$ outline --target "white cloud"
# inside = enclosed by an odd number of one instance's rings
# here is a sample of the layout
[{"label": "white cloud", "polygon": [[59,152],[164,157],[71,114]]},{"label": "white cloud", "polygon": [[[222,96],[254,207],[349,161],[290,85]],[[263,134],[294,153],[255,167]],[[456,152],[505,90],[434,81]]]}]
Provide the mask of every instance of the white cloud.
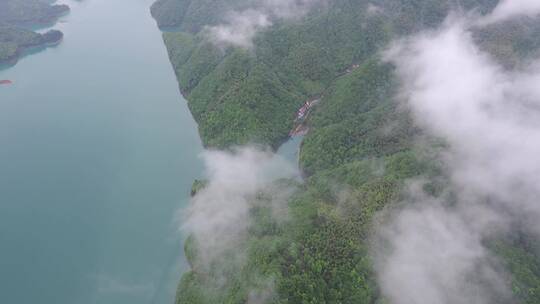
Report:
[{"label": "white cloud", "polygon": [[[237,254],[242,255],[242,242],[245,238],[250,222],[249,212],[253,205],[256,194],[270,187],[274,181],[284,178],[294,178],[299,175],[297,168],[279,156],[272,153],[251,148],[241,148],[232,152],[208,151],[203,154],[208,178],[208,185],[193,198],[190,206],[184,215],[182,228],[198,240],[199,254],[198,258],[203,265],[208,265],[225,252],[232,249],[238,250]],[[283,216],[278,211],[286,208],[286,199],[291,189],[282,188],[275,192],[269,203],[276,215]]]},{"label": "white cloud", "polygon": [[226,19],[226,23],[218,26],[207,27],[207,30],[211,40],[220,45],[233,45],[251,49],[253,43],[252,41],[259,30],[267,27],[272,24],[269,19],[269,16],[259,11],[250,9],[242,12],[231,12]]},{"label": "white cloud", "polygon": [[536,0],[502,0],[497,6],[492,13],[482,20],[482,23],[490,23],[502,21],[512,18],[523,16],[534,17],[540,15],[540,1]]},{"label": "white cloud", "polygon": [[420,188],[412,188],[409,193],[414,203],[396,212],[378,227],[376,239],[380,247],[375,247],[376,268],[381,289],[390,302],[394,304],[440,304],[473,303],[482,304],[495,303],[494,299],[509,299],[509,292],[501,276],[496,262],[482,243],[485,232],[500,225],[502,219],[490,209],[475,206],[466,208],[445,206],[443,201],[422,195]]},{"label": "white cloud", "polygon": [[206,29],[212,42],[220,46],[237,46],[249,49],[253,47],[253,39],[258,32],[271,26],[276,19],[293,19],[306,15],[314,5],[323,3],[327,0],[261,0],[256,2],[251,8],[240,11],[229,12],[225,18],[224,23],[216,26],[209,26]]},{"label": "white cloud", "polygon": [[450,147],[444,156],[450,182],[448,188],[455,195],[451,201],[437,200],[421,195],[418,188],[411,192],[414,204],[397,212],[386,227],[381,227],[378,235],[389,247],[378,252],[378,274],[383,292],[394,304],[471,303],[494,303],[494,296],[500,300],[507,296],[497,265],[482,242],[493,234],[505,232],[515,221],[527,232],[540,235],[540,226],[537,220],[540,216],[540,161],[540,86],[540,61],[523,71],[507,71],[474,43],[466,20],[449,20],[439,31],[426,32],[396,43],[386,56],[397,68],[397,73],[402,83],[399,95],[411,109],[416,122],[434,135],[445,139]]}]

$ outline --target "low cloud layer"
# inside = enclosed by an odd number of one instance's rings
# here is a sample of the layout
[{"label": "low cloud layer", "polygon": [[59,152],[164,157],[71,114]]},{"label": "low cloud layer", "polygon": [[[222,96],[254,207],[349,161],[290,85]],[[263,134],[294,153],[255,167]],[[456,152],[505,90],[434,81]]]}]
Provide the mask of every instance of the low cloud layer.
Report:
[{"label": "low cloud layer", "polygon": [[506,20],[512,18],[523,16],[534,17],[540,15],[540,1],[536,0],[502,0],[495,9],[492,14],[483,20],[484,23],[492,23]]},{"label": "low cloud layer", "polygon": [[[232,152],[208,151],[203,154],[208,180],[208,185],[193,198],[190,206],[184,215],[182,228],[189,234],[193,235],[197,241],[199,254],[198,259],[201,265],[209,265],[227,251],[238,249],[238,255],[242,253],[242,243],[245,239],[250,223],[249,211],[253,206],[254,198],[260,191],[267,190],[275,180],[286,178],[294,178],[298,176],[297,169],[281,157],[270,152],[262,151],[252,148],[241,148]],[[276,216],[285,216],[278,211],[286,208],[287,189],[279,189],[268,203],[275,212]]]},{"label": "low cloud layer", "polygon": [[269,16],[257,10],[250,9],[240,12],[230,12],[226,19],[226,23],[218,26],[210,27],[207,29],[212,41],[219,45],[232,45],[247,48],[252,48],[253,44],[253,39],[258,31],[271,25],[272,23],[269,18]]},{"label": "low cloud layer", "polygon": [[[538,220],[540,213],[540,162],[540,86],[540,58],[526,70],[507,71],[476,45],[469,30],[469,21],[455,18],[448,21],[437,31],[423,33],[397,43],[387,54],[387,58],[396,65],[398,75],[402,82],[400,97],[412,111],[415,121],[435,136],[446,139],[450,147],[443,157],[450,182],[447,191],[451,193],[451,199],[436,199],[423,194],[422,187],[412,187],[408,193],[410,203],[390,217],[389,221],[382,225],[377,236],[383,248],[376,248],[377,269],[382,290],[393,304],[512,303],[496,259],[492,257],[484,245],[485,239],[505,233],[517,223],[520,229],[532,234],[540,235]],[[512,1],[502,2],[490,18],[501,20],[517,14],[523,14],[523,7],[515,6],[518,2],[532,11],[540,9],[537,1]]]},{"label": "low cloud layer", "polygon": [[474,303],[479,304],[512,303],[511,293],[505,283],[503,272],[498,262],[483,245],[484,238],[498,232],[504,220],[492,210],[478,205],[448,206],[443,199],[436,199],[423,194],[419,182],[409,189],[410,200],[404,208],[397,211],[380,224],[377,233],[374,251],[379,284],[385,296],[393,304],[439,304]]},{"label": "low cloud layer", "polygon": [[321,4],[326,0],[261,0],[255,2],[252,8],[240,11],[234,11],[228,13],[223,24],[207,27],[206,29],[211,41],[220,46],[237,46],[249,49],[253,47],[253,40],[255,36],[259,31],[271,26],[275,20],[284,19],[293,19],[301,17],[308,13],[311,8],[316,5]]}]

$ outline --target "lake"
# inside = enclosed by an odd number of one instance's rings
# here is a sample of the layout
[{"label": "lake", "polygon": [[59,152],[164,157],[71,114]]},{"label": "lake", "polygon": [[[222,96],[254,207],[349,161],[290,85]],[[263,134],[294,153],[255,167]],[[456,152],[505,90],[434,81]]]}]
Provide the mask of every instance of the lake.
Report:
[{"label": "lake", "polygon": [[0,87],[0,291],[2,303],[25,304],[128,304],[173,303],[174,291],[183,267],[182,239],[178,230],[177,213],[187,202],[192,181],[202,173],[203,167],[198,156],[202,150],[195,123],[181,95],[159,31],[149,13],[149,8],[153,0],[89,0],[85,1],[65,1],[73,10],[53,28],[62,30],[66,36],[61,44],[23,58],[17,65],[0,70],[0,79],[10,79],[14,84]]}]

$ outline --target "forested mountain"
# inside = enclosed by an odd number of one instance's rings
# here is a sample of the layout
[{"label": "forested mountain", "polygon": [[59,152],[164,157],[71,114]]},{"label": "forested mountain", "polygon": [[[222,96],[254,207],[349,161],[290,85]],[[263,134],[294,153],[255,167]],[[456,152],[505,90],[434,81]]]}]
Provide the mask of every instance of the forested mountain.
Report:
[{"label": "forested mountain", "polygon": [[44,34],[40,34],[33,31],[30,28],[37,25],[43,25],[55,22],[57,18],[69,11],[69,7],[65,5],[51,5],[50,1],[42,0],[5,0],[0,3],[0,62],[11,62],[16,61],[19,56],[25,49],[56,43],[62,39],[62,33],[58,31],[50,31]]},{"label": "forested mountain", "polygon": [[[408,109],[398,106],[399,81],[394,64],[382,58],[392,41],[423,31],[434,30],[443,25],[449,13],[472,12],[478,16],[486,16],[498,5],[498,0],[367,0],[299,1],[310,7],[299,9],[295,17],[282,13],[275,7],[264,7],[265,16],[260,16],[261,1],[159,0],[152,6],[152,13],[160,26],[167,28],[164,39],[182,91],[199,126],[201,136],[206,147],[225,149],[244,144],[266,145],[276,148],[287,139],[295,124],[296,111],[308,100],[320,100],[304,123],[310,129],[303,141],[300,156],[300,166],[304,175],[304,183],[286,182],[295,191],[287,203],[289,218],[284,221],[272,217],[272,210],[263,202],[272,201],[276,193],[263,191],[251,199],[253,203],[247,235],[242,236],[241,247],[245,249],[240,262],[234,249],[226,249],[220,257],[209,260],[201,257],[200,244],[206,241],[191,235],[185,249],[192,269],[181,279],[176,303],[388,303],[380,289],[370,248],[374,222],[378,214],[399,207],[406,198],[404,192],[411,180],[422,179],[424,193],[437,200],[448,199],[451,206],[453,195],[445,191],[449,179],[440,156],[448,149],[445,141],[418,126]],[[506,269],[506,282],[520,303],[540,303],[540,263],[537,240],[522,230],[509,235],[485,240],[486,245]],[[531,17],[472,28],[473,39],[504,66],[510,68],[525,64],[539,49],[539,19]],[[226,12],[243,11],[255,16],[257,30],[247,42],[231,35],[221,25],[242,24],[247,20]],[[508,303],[506,298],[493,298],[491,303]]]},{"label": "forested mountain", "polygon": [[49,23],[54,21],[61,15],[66,13],[70,8],[66,5],[50,5],[51,1],[43,0],[5,0],[0,3],[0,23],[6,24],[17,25],[32,24],[30,25]]}]

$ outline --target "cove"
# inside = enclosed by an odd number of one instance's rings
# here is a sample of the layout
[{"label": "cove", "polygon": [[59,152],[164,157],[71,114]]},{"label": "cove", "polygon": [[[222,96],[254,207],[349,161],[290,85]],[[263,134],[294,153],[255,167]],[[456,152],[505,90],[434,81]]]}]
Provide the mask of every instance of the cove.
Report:
[{"label": "cove", "polygon": [[173,303],[175,289],[184,266],[182,243],[175,214],[187,203],[192,182],[204,169],[198,156],[202,150],[195,123],[181,95],[159,31],[148,10],[153,0],[88,0],[84,1],[65,1],[73,10],[54,27],[64,32],[64,41],[59,45],[22,58],[15,66],[0,70],[0,79],[11,79],[13,84],[0,87],[0,288],[2,303],[33,304],[128,304]]}]

